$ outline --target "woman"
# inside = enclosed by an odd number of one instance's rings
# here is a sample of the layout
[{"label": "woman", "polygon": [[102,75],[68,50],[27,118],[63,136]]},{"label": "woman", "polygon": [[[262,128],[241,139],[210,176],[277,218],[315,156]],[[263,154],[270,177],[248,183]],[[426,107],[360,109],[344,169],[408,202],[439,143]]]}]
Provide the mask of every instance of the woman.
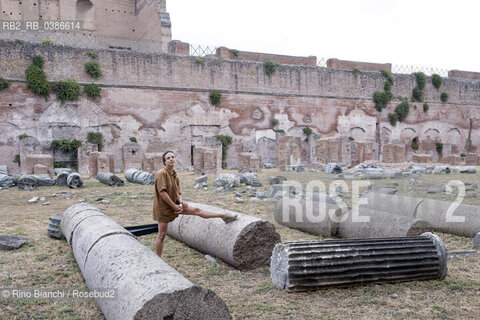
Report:
[{"label": "woman", "polygon": [[176,161],[173,151],[167,151],[162,156],[162,160],[165,167],[157,172],[155,179],[155,189],[153,205],[153,219],[158,221],[158,235],[156,241],[156,254],[161,257],[165,237],[167,233],[168,223],[174,220],[179,214],[196,215],[205,218],[221,218],[226,223],[233,221],[237,218],[237,214],[225,213],[215,213],[193,207],[182,201],[178,177],[174,168]]}]

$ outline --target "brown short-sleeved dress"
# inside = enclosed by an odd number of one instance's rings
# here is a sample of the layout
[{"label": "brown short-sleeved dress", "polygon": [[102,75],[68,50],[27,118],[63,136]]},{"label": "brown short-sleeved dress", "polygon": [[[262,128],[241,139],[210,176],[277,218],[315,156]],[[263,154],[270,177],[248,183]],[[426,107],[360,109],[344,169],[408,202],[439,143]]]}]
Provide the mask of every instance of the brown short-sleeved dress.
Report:
[{"label": "brown short-sleeved dress", "polygon": [[[180,199],[181,192],[178,178],[175,170],[164,167],[164,168],[158,171],[155,178],[155,185],[153,207],[153,219],[159,222],[167,223],[173,221],[178,215],[166,201],[160,196],[160,192],[165,191],[169,196],[174,203],[179,203]],[[183,208],[186,209],[187,208],[187,204],[183,202]]]}]

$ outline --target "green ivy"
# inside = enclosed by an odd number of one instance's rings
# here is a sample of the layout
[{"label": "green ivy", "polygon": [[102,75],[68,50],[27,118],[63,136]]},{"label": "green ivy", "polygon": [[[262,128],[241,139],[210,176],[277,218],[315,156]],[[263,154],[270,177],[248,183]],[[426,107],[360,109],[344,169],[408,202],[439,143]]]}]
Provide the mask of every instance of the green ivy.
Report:
[{"label": "green ivy", "polygon": [[404,121],[407,117],[409,113],[410,107],[408,102],[405,101],[401,103],[395,108],[395,114],[397,114],[398,120],[400,122]]},{"label": "green ivy", "polygon": [[97,52],[93,51],[89,51],[88,50],[87,55],[93,59],[97,59],[98,57],[98,56]]},{"label": "green ivy", "polygon": [[38,95],[42,96],[47,100],[50,93],[51,87],[47,80],[45,72],[39,67],[37,65],[31,64],[26,70],[26,75],[27,87],[34,93]]},{"label": "green ivy", "polygon": [[389,121],[392,126],[395,126],[398,120],[398,115],[395,113],[389,113],[388,116]]},{"label": "green ivy", "polygon": [[308,142],[309,140],[310,135],[314,134],[313,133],[312,129],[309,127],[304,127],[303,129],[303,133],[305,136],[305,140],[303,141]]},{"label": "green ivy", "polygon": [[272,60],[267,60],[269,61],[264,62],[264,70],[267,75],[270,76],[275,73],[277,68],[277,64],[276,62]]},{"label": "green ivy", "polygon": [[61,139],[59,140],[53,140],[50,145],[51,150],[52,149],[60,149],[62,152],[67,153],[76,152],[78,149],[82,144],[82,142],[78,140],[74,139],[74,140],[65,139]]},{"label": "green ivy", "polygon": [[100,132],[88,132],[87,137],[87,141],[91,143],[99,145],[98,146],[98,151],[102,151],[102,150],[104,146],[103,138],[103,134]]},{"label": "green ivy", "polygon": [[217,105],[220,104],[221,98],[221,93],[214,91],[209,94],[210,103],[213,105]]},{"label": "green ivy", "polygon": [[137,141],[136,137],[131,137],[128,139],[132,142],[137,143]]},{"label": "green ivy", "polygon": [[56,91],[56,95],[58,99],[62,101],[62,103],[67,100],[72,101],[77,100],[80,94],[80,90],[81,88],[77,81],[76,81],[72,79],[67,79],[69,80],[55,82],[52,87],[53,90]]},{"label": "green ivy", "polygon": [[429,110],[429,105],[426,103],[424,103],[423,106],[423,111],[426,112]]},{"label": "green ivy", "polygon": [[447,102],[449,97],[448,93],[444,92],[442,93],[441,94],[440,99],[443,103]]},{"label": "green ivy", "polygon": [[221,141],[222,145],[222,168],[225,169],[226,167],[226,157],[229,146],[232,142],[232,138],[231,136],[223,135],[216,135],[215,138],[220,141]]},{"label": "green ivy", "polygon": [[89,97],[94,100],[100,97],[101,94],[100,93],[101,90],[99,86],[95,84],[88,84],[84,86],[84,93]]},{"label": "green ivy", "polygon": [[10,83],[9,81],[5,79],[0,77],[0,91],[7,89],[10,87]]},{"label": "green ivy", "polygon": [[93,61],[89,61],[85,63],[85,70],[91,77],[95,78],[99,78],[102,74],[98,62]]},{"label": "green ivy", "polygon": [[432,82],[433,86],[437,89],[439,89],[442,84],[443,81],[440,75],[436,74],[433,74],[432,77]]}]

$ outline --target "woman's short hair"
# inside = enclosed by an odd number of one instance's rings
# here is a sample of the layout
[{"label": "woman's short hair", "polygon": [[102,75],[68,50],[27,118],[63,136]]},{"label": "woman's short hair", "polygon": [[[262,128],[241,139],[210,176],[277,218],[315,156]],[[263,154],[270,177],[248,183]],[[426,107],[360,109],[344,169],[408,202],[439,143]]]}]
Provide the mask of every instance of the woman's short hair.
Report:
[{"label": "woman's short hair", "polygon": [[166,155],[169,153],[175,154],[174,153],[173,151],[165,151],[167,152],[163,153],[162,158],[163,163],[165,166],[166,160]]}]

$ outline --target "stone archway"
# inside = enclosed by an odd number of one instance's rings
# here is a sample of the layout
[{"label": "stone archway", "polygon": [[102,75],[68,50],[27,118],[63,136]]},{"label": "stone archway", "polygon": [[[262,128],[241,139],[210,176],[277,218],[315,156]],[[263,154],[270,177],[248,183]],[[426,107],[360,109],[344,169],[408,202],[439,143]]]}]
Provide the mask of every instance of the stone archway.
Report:
[{"label": "stone archway", "polygon": [[355,139],[356,140],[364,140],[365,138],[365,131],[363,128],[359,127],[354,127],[349,130],[349,135]]}]

